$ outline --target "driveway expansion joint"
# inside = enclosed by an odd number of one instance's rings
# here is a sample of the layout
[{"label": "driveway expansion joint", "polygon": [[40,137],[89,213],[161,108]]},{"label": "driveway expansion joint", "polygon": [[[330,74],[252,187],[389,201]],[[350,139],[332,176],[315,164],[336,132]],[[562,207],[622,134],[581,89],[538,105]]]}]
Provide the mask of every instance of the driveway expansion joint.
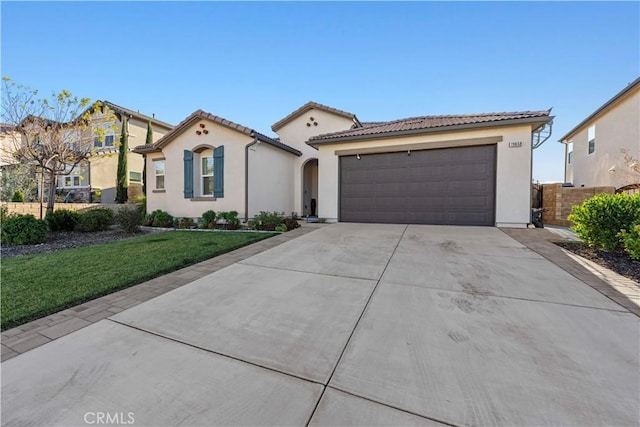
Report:
[{"label": "driveway expansion joint", "polygon": [[328,386],[332,379],[338,366],[342,360],[345,352],[348,347],[350,342],[372,299],[381,281],[384,274],[401,242],[404,237],[409,225],[405,225],[404,229],[397,241],[391,254],[386,263],[384,268],[376,282],[354,326],[346,341],[334,366],[321,393],[311,414],[305,426],[309,425],[315,414]]}]

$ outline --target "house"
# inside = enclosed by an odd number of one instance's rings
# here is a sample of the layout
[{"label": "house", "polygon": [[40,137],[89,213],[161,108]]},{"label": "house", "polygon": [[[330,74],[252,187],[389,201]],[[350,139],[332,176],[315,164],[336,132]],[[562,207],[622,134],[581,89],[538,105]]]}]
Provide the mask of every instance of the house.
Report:
[{"label": "house", "polygon": [[629,154],[637,160],[640,159],[640,78],[638,78],[597,109],[572,129],[559,140],[565,145],[565,182],[570,183],[577,187],[599,187],[612,186],[618,189],[638,184],[639,177],[631,173],[629,165],[625,163],[624,155],[620,150],[627,150]]},{"label": "house", "polygon": [[553,118],[548,111],[417,117],[387,122],[362,122],[353,114],[310,101],[274,124],[271,129],[279,136],[274,138],[199,109],[155,143],[135,147],[134,152],[146,155],[148,172],[147,207],[149,211],[161,209],[180,217],[199,217],[207,210],[221,211],[236,210],[247,220],[261,211],[273,211],[323,217],[330,221],[436,224],[457,224],[523,227],[530,222],[532,140],[550,125]]},{"label": "house", "polygon": [[[100,203],[113,203],[116,195],[116,180],[118,157],[118,145],[121,133],[123,118],[127,118],[128,143],[130,148],[145,141],[148,125],[151,124],[154,141],[158,140],[172,129],[172,125],[129,109],[120,106],[108,101],[99,101],[113,112],[114,120],[106,121],[94,114],[93,120],[103,127],[103,137],[95,140],[94,145],[96,152],[88,161],[76,168],[67,175],[63,175],[58,178],[57,188],[64,193],[73,192],[74,200],[83,202],[96,201],[95,194],[100,192]],[[144,158],[130,149],[127,159],[129,190],[130,199],[142,193],[142,185]]]}]

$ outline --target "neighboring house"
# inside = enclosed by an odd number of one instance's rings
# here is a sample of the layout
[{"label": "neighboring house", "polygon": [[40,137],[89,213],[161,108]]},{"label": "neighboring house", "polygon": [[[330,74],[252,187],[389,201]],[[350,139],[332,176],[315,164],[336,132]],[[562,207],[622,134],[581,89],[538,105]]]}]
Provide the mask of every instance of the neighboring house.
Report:
[{"label": "neighboring house", "polygon": [[612,186],[618,189],[634,184],[638,184],[639,179],[630,172],[630,167],[624,162],[624,155],[620,150],[627,150],[636,160],[640,160],[640,78],[638,78],[595,111],[560,139],[561,143],[565,144],[565,182],[570,183],[578,187],[597,187]]},{"label": "neighboring house", "polygon": [[88,202],[90,198],[89,194],[101,190],[100,203],[114,203],[116,192],[116,183],[119,143],[121,133],[123,116],[127,118],[129,151],[127,161],[130,199],[142,193],[142,181],[144,158],[140,155],[132,152],[131,148],[145,141],[148,123],[152,123],[153,137],[155,142],[172,129],[172,125],[107,101],[102,101],[103,104],[111,109],[115,118],[115,122],[105,122],[99,117],[94,114],[94,120],[102,125],[104,132],[103,138],[96,138],[95,144],[96,152],[88,161],[76,168],[68,175],[63,175],[58,178],[57,187],[68,192],[73,192],[74,200]]},{"label": "neighboring house", "polygon": [[310,101],[272,126],[279,138],[271,138],[254,130],[200,110],[196,111],[157,142],[136,147],[134,151],[147,156],[147,207],[149,211],[161,209],[180,217],[199,217],[207,210],[221,211],[236,210],[247,220],[261,211],[276,211],[307,216],[317,215],[331,221],[432,224],[456,224],[523,227],[530,222],[532,141],[553,119],[548,111],[417,117],[387,122],[360,122],[355,115]]}]

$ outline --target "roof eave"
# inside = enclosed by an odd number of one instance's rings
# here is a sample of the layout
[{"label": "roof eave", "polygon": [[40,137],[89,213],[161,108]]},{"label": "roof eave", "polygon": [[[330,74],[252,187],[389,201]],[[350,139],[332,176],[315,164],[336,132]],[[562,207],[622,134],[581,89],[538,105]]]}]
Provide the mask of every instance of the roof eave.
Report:
[{"label": "roof eave", "polygon": [[618,102],[620,100],[635,89],[640,87],[640,77],[639,77],[624,88],[586,118],[583,120],[566,134],[557,141],[563,143],[569,142],[566,140],[575,135],[577,132],[594,119],[601,113]]},{"label": "roof eave", "polygon": [[320,145],[327,145],[344,142],[390,138],[400,136],[409,136],[421,134],[426,134],[445,133],[453,131],[488,128],[510,126],[526,124],[543,124],[553,120],[554,116],[542,116],[529,118],[503,120],[492,122],[486,122],[457,125],[445,126],[397,131],[380,133],[341,137],[305,141],[307,144],[315,148]]}]

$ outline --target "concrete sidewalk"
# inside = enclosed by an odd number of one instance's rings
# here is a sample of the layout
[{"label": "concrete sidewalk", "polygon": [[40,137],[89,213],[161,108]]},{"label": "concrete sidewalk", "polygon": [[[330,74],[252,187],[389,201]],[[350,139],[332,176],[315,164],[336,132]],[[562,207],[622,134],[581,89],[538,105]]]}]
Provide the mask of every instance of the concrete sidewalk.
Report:
[{"label": "concrete sidewalk", "polygon": [[358,224],[338,224],[324,227],[249,258],[12,359],[2,364],[2,425],[86,425],[97,412],[134,420],[133,425],[572,425],[637,425],[640,421],[640,385],[637,380],[640,322],[637,316],[576,277],[495,228]]}]

